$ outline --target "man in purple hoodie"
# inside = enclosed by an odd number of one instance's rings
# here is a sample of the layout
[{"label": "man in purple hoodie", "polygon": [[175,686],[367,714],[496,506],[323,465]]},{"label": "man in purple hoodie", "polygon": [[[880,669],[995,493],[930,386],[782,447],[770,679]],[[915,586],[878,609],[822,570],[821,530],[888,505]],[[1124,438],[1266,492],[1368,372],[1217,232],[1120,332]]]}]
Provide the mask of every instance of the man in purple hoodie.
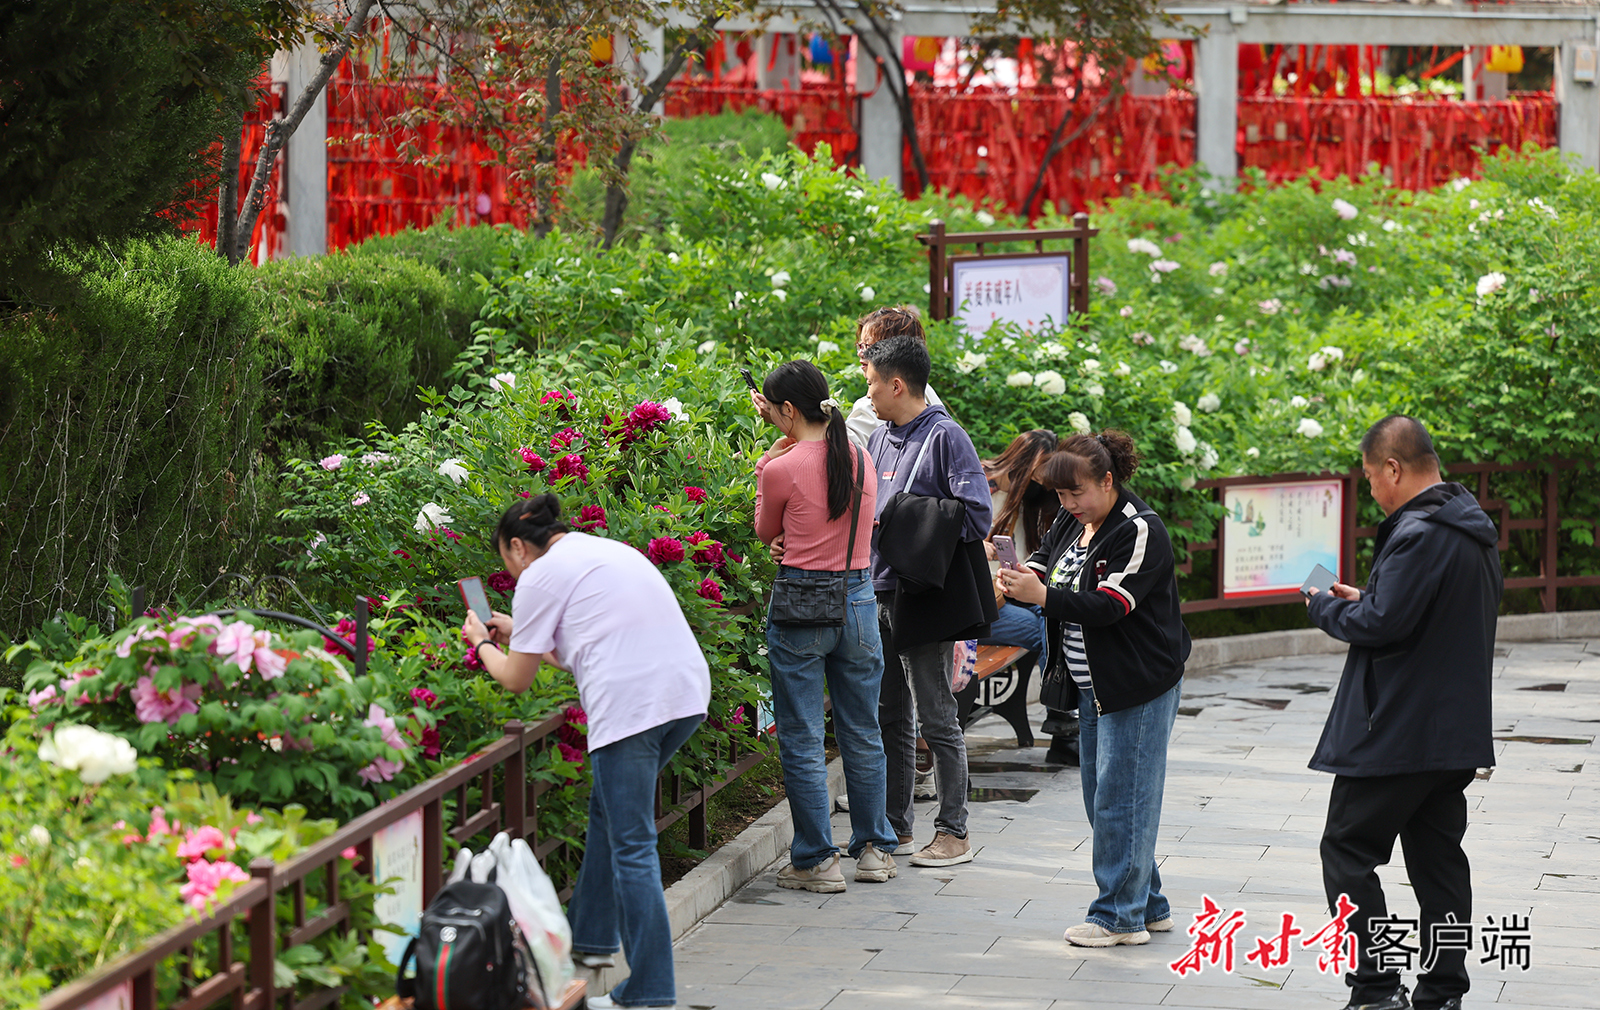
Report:
[{"label": "man in purple hoodie", "polygon": [[[895,607],[898,575],[879,555],[879,529],[874,530],[871,573],[882,614],[889,626],[907,678],[884,677],[880,700],[880,722],[888,761],[887,810],[892,825],[903,839],[912,835],[916,728],[920,729],[934,760],[939,804],[934,840],[909,858],[910,865],[938,867],[967,862],[974,858],[966,836],[968,774],[965,744],[951,687],[954,639],[969,637],[962,626],[931,630],[914,626],[905,606]],[[959,501],[965,506],[957,561],[967,548],[977,546],[979,563],[986,576],[980,542],[990,529],[992,508],[982,464],[969,436],[941,406],[928,406],[924,393],[932,364],[926,346],[915,338],[900,336],[877,342],[863,353],[869,398],[877,415],[888,423],[873,431],[868,444],[878,478],[877,515],[897,492]]]}]

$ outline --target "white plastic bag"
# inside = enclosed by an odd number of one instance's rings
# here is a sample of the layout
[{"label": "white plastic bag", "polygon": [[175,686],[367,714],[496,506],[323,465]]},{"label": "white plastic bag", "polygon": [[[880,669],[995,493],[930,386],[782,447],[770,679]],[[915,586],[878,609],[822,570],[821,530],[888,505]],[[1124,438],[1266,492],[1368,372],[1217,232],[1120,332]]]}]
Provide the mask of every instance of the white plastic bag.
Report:
[{"label": "white plastic bag", "polygon": [[571,955],[572,941],[571,928],[562,909],[554,886],[523,839],[512,840],[503,831],[492,839],[489,850],[495,860],[496,881],[506,894],[512,913],[517,920],[538,970],[547,1005],[557,1006],[575,973]]}]

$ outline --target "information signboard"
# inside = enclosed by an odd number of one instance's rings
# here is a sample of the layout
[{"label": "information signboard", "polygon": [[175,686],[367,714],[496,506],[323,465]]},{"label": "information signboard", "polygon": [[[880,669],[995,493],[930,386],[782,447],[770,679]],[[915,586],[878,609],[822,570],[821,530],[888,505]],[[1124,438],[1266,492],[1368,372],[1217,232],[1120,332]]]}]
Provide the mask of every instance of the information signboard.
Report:
[{"label": "information signboard", "polygon": [[373,879],[378,882],[388,882],[394,889],[394,894],[376,896],[374,910],[378,920],[403,930],[402,934],[383,932],[378,935],[390,962],[397,964],[410,938],[417,936],[422,910],[422,812],[418,810],[374,834],[372,841]]},{"label": "information signboard", "polygon": [[1009,256],[951,257],[952,295],[956,317],[970,337],[981,338],[996,321],[1013,323],[1030,332],[1041,330],[1048,324],[1057,329],[1067,320],[1070,312],[1070,252]]},{"label": "information signboard", "polygon": [[1343,511],[1343,481],[1336,479],[1280,483],[1238,484],[1223,488],[1223,504],[1227,511],[1222,530],[1223,595],[1224,599],[1271,595],[1297,591],[1317,563],[1338,574],[1342,582],[1349,574],[1340,570]]}]

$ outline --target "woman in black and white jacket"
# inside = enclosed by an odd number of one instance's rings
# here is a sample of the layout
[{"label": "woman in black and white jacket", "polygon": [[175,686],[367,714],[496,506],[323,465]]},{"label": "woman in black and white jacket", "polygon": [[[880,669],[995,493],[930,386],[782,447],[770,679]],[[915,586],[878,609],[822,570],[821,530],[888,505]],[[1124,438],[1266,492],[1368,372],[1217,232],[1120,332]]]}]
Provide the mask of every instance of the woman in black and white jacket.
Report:
[{"label": "woman in black and white jacket", "polygon": [[1042,606],[1052,647],[1044,691],[1061,677],[1072,677],[1082,694],[1080,740],[1083,795],[1093,834],[1093,872],[1100,891],[1082,924],[1069,927],[1064,938],[1074,945],[1099,947],[1149,942],[1149,932],[1173,929],[1169,901],[1162,895],[1154,855],[1164,783],[1167,746],[1176,715],[1190,639],[1181,619],[1172,544],[1161,518],[1123,486],[1138,466],[1137,448],[1127,434],[1109,429],[1098,435],[1079,434],[1064,439],[1038,472],[1037,480],[1057,493],[1063,507],[1042,544],[1022,571],[1001,570],[997,585],[1011,599]]}]

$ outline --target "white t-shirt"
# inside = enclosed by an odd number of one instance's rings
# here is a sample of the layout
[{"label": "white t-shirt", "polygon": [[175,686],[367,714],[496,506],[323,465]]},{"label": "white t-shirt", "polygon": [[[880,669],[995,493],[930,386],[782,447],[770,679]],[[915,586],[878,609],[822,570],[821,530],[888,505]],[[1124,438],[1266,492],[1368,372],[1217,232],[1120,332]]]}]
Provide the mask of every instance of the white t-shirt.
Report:
[{"label": "white t-shirt", "polygon": [[677,719],[707,714],[710,695],[709,667],[667,581],[646,557],[627,544],[579,532],[569,532],[521,573],[513,596],[511,650],[537,655],[552,650],[573,673],[588,720],[588,747],[595,749]]}]

